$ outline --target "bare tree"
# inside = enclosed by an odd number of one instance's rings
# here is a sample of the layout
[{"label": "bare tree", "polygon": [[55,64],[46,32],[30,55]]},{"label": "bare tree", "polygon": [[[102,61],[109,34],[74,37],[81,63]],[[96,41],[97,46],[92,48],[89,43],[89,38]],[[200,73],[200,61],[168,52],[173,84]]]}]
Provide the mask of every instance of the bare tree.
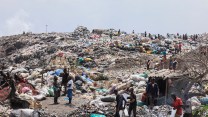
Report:
[{"label": "bare tree", "polygon": [[186,78],[190,81],[187,85],[186,83],[186,87],[184,91],[185,95],[189,95],[189,97],[195,96],[198,95],[205,95],[205,93],[203,90],[199,91],[201,93],[189,93],[190,90],[194,83],[198,83],[201,87],[203,83],[203,82],[208,80],[207,78],[208,76],[208,44],[207,46],[208,35],[202,37],[198,40],[199,44],[200,45],[196,48],[198,49],[191,49],[191,51],[185,54],[181,57],[180,56],[181,61],[180,68],[184,74],[187,74],[185,78]]}]

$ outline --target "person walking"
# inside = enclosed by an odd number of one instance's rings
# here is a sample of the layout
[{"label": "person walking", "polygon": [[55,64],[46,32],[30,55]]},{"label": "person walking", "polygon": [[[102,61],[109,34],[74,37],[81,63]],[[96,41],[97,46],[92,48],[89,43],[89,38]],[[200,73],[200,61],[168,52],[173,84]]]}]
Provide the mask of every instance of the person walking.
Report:
[{"label": "person walking", "polygon": [[73,88],[73,81],[71,76],[68,77],[67,90],[67,96],[69,99],[69,104],[71,104],[72,100],[73,92],[72,94]]},{"label": "person walking", "polygon": [[174,72],[175,72],[177,65],[178,62],[177,61],[175,57],[172,65],[173,65],[173,68]]},{"label": "person walking", "polygon": [[179,48],[177,43],[175,43],[174,47],[175,51],[175,54],[179,54],[178,53]]},{"label": "person walking", "polygon": [[180,42],[178,46],[178,52],[181,53],[182,51],[182,43]]},{"label": "person walking", "polygon": [[129,115],[129,117],[131,117],[131,113],[133,110],[133,117],[136,117],[136,108],[137,104],[136,95],[135,96],[134,91],[132,87],[129,89],[130,93],[130,98],[129,96],[130,100],[129,102],[130,102],[128,113]]},{"label": "person walking", "polygon": [[170,57],[169,62],[169,70],[172,70],[173,66],[173,61],[172,57]]},{"label": "person walking", "polygon": [[151,69],[150,68],[151,61],[149,59],[147,62],[147,70]]},{"label": "person walking", "polygon": [[171,94],[172,99],[174,100],[172,105],[174,110],[176,110],[176,112],[175,117],[181,117],[182,113],[183,113],[183,109],[182,108],[183,104],[182,99],[178,97],[174,94]]},{"label": "person walking", "polygon": [[120,28],[118,31],[118,36],[122,35],[121,34]]}]

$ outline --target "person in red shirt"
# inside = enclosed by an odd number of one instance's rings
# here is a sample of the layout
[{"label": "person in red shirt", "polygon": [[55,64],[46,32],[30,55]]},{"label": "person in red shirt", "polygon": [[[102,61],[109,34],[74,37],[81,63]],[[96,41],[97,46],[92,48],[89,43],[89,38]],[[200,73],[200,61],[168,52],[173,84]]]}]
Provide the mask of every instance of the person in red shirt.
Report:
[{"label": "person in red shirt", "polygon": [[171,98],[172,97],[174,101],[173,103],[174,111],[176,108],[176,112],[175,117],[181,117],[182,113],[183,113],[183,109],[182,108],[183,104],[182,99],[178,97],[174,94],[171,94]]}]

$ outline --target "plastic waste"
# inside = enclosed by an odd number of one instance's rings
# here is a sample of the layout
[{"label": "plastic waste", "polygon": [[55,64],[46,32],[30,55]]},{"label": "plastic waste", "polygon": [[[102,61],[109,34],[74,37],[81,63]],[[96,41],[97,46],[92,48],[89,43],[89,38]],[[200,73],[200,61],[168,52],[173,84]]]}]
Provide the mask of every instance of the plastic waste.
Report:
[{"label": "plastic waste", "polygon": [[107,117],[105,115],[99,114],[91,114],[90,117]]},{"label": "plastic waste", "polygon": [[202,105],[207,105],[208,103],[208,97],[204,97],[198,100],[200,101]]}]

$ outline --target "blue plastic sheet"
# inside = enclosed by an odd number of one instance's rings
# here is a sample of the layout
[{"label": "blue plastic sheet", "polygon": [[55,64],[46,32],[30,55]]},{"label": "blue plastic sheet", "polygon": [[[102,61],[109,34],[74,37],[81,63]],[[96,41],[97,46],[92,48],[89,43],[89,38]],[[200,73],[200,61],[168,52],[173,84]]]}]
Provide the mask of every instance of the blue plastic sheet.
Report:
[{"label": "blue plastic sheet", "polygon": [[61,73],[63,73],[63,69],[58,69],[54,71],[49,71],[48,74],[55,76],[60,76]]},{"label": "blue plastic sheet", "polygon": [[107,117],[105,115],[97,114],[91,114],[90,117]]},{"label": "blue plastic sheet", "polygon": [[199,99],[202,105],[207,105],[208,103],[208,97],[204,97],[200,99]]}]

